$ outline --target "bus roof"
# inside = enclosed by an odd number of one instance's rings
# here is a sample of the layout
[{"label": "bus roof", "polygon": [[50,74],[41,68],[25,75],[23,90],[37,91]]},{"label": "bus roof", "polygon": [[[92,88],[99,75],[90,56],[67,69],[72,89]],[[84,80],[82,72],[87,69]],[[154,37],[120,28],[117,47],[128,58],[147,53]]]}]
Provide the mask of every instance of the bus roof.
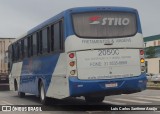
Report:
[{"label": "bus roof", "polygon": [[95,6],[93,7],[77,7],[68,9],[54,16],[40,24],[30,30],[26,33],[24,34],[20,37],[15,40],[15,42],[28,35],[33,33],[34,32],[35,32],[45,27],[46,27],[46,26],[51,24],[57,20],[61,19],[61,18],[70,13],[86,12],[101,11],[118,11],[133,12],[137,12],[137,10],[133,8],[126,7],[122,7],[108,6]]},{"label": "bus roof", "polygon": [[127,7],[122,7],[106,6],[99,6],[95,7],[81,7],[71,8],[64,11],[60,13],[55,16],[54,16],[49,19],[45,21],[39,25],[35,27],[26,33],[29,34],[30,34],[36,31],[37,31],[42,28],[50,24],[59,19],[60,19],[65,16],[65,14],[69,13],[84,12],[99,11],[127,11],[125,12],[137,11],[136,9]]}]

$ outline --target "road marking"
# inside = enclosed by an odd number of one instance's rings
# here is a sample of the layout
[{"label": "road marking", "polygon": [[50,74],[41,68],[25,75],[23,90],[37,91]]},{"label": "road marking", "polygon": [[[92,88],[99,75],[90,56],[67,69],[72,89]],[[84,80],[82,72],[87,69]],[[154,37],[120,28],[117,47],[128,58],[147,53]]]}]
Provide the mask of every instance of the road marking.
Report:
[{"label": "road marking", "polygon": [[100,113],[105,111],[85,111],[90,114],[95,113]]},{"label": "road marking", "polygon": [[151,102],[143,101],[135,100],[127,99],[117,98],[113,100],[125,101],[128,102],[141,103],[141,104],[148,103],[153,103]]},{"label": "road marking", "polygon": [[106,100],[108,101],[103,101],[103,103],[111,104],[120,105],[126,105],[126,103],[123,103],[111,101]]},{"label": "road marking", "polygon": [[[160,96],[145,96],[147,97],[156,98],[160,99]],[[143,97],[143,96],[142,95],[142,97]]]},{"label": "road marking", "polygon": [[[40,114],[55,114],[52,112],[53,113],[48,113],[44,112],[46,113],[37,113]],[[56,111],[54,111],[55,113],[56,114]]]},{"label": "road marking", "polygon": [[150,98],[138,97],[135,98],[140,99],[147,100],[156,101],[160,101],[160,99]]},{"label": "road marking", "polygon": [[132,95],[130,96],[142,97],[151,97],[156,98],[160,98],[160,96],[154,96],[142,95]]},{"label": "road marking", "polygon": [[148,97],[159,98],[160,100],[160,96],[150,96]]},{"label": "road marking", "polygon": [[6,101],[1,101],[6,105],[13,105],[13,104]]}]

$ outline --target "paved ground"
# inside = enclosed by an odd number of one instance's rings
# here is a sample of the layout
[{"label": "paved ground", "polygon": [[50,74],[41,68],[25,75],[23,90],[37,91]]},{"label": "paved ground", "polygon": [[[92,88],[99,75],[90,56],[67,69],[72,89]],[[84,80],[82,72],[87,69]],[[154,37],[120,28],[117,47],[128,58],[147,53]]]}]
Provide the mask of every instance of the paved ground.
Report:
[{"label": "paved ground", "polygon": [[[39,114],[76,114],[74,113],[81,114],[124,114],[139,114],[143,112],[141,111],[117,111],[112,111],[96,110],[99,109],[102,107],[118,107],[132,105],[142,106],[145,105],[145,106],[149,105],[153,105],[153,107],[156,105],[160,105],[160,90],[147,90],[142,92],[128,95],[124,95],[110,96],[106,97],[102,104],[92,104],[88,105],[84,100],[83,97],[80,97],[76,99],[72,98],[63,100],[56,102],[56,105],[52,104],[49,106],[44,107],[49,110],[53,110],[54,111],[49,111],[39,112]],[[16,92],[8,91],[0,91],[0,105],[41,105],[38,98],[32,95],[28,95],[24,98],[20,98],[18,97]],[[145,111],[145,114],[155,114],[160,113],[159,111]],[[26,114],[26,113],[29,114],[26,112],[13,112],[10,114],[19,114],[17,113]],[[37,114],[34,112],[30,112],[30,114]],[[10,113],[8,112],[2,112],[5,113]],[[0,114],[2,113],[1,111]]]}]

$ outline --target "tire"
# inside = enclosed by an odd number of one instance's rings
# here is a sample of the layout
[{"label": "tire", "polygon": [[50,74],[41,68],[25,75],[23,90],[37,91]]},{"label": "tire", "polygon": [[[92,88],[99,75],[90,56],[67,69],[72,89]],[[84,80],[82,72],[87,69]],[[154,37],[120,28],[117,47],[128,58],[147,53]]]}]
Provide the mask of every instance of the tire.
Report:
[{"label": "tire", "polygon": [[18,96],[21,98],[24,98],[25,97],[25,93],[23,92],[18,92]]},{"label": "tire", "polygon": [[16,80],[14,80],[14,87],[15,91],[18,91],[18,85]]},{"label": "tire", "polygon": [[100,97],[94,97],[86,96],[85,99],[86,102],[89,103],[100,103],[104,100],[104,96]]},{"label": "tire", "polygon": [[41,81],[39,90],[40,100],[41,104],[46,105],[50,104],[49,103],[49,98],[46,97],[45,88],[44,89],[44,85]]},{"label": "tire", "polygon": [[18,95],[20,98],[24,98],[25,97],[25,93],[24,92],[20,92],[19,89],[17,82],[17,81],[14,82],[15,90],[16,91],[18,91]]},{"label": "tire", "polygon": [[154,84],[157,84],[159,82],[155,81],[154,80]]}]

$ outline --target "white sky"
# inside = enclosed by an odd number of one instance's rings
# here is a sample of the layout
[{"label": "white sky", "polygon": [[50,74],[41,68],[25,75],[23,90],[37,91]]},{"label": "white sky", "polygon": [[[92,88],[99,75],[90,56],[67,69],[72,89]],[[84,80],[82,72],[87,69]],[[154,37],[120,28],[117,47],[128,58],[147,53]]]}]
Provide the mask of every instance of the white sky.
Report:
[{"label": "white sky", "polygon": [[139,11],[142,27],[143,34],[144,36],[148,36],[160,34],[160,0],[0,0],[0,37],[13,37],[17,38],[18,37],[25,33],[32,28],[44,21],[58,13],[59,13],[64,10],[72,7],[93,6],[122,6],[135,8]]}]

